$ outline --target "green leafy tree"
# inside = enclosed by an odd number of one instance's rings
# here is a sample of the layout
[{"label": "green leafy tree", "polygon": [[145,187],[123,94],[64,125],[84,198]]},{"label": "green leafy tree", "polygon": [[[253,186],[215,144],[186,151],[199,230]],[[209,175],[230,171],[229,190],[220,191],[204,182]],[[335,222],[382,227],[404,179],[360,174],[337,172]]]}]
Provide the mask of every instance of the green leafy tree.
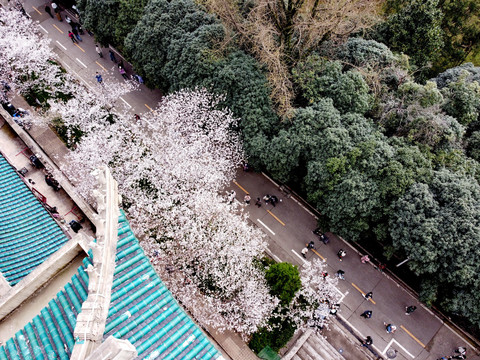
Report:
[{"label": "green leafy tree", "polygon": [[[180,0],[171,2],[164,0],[151,0],[145,8],[142,17],[133,30],[128,35],[125,40],[125,48],[136,69],[141,72],[152,85],[164,89],[169,89],[172,84],[172,76],[165,67],[168,61],[177,61],[177,65],[181,66],[180,60],[186,58],[190,61],[187,65],[191,65],[191,59],[203,55],[199,48],[207,49],[209,45],[208,40],[203,44],[199,44],[207,32],[204,27],[216,24],[217,20],[213,16],[208,14],[190,0]],[[181,51],[181,47],[185,47],[191,53],[187,55]],[[193,71],[197,71],[195,67],[190,67]],[[183,80],[176,77],[177,81]],[[174,53],[170,56],[170,50]],[[196,43],[195,47],[190,45]]]},{"label": "green leafy tree", "polygon": [[277,296],[280,300],[282,305],[288,306],[294,297],[296,293],[300,289],[302,285],[299,272],[297,267],[289,263],[284,262],[282,263],[277,263],[269,267],[265,275],[267,282],[270,287],[272,295]]},{"label": "green leafy tree", "polygon": [[476,0],[440,0],[439,6],[443,14],[442,25],[444,37],[444,46],[441,51],[440,55],[435,62],[433,70],[437,73],[451,67],[459,65],[469,57],[476,58],[480,51],[480,3]]},{"label": "green leafy tree", "polygon": [[90,0],[79,0],[77,3],[79,10],[81,14],[84,27],[94,32],[95,34],[95,39],[104,46],[111,44],[118,45],[119,43],[115,41],[115,31],[118,24],[118,17],[121,0],[106,0],[102,1]]},{"label": "green leafy tree", "polygon": [[144,8],[149,0],[119,0],[118,16],[115,23],[114,33],[115,37],[115,43],[119,46],[123,47],[124,41],[127,36],[135,27],[138,21],[142,16]]},{"label": "green leafy tree", "polygon": [[362,76],[358,71],[354,70],[343,72],[341,63],[337,61],[329,61],[317,55],[313,55],[308,57],[305,61],[299,63],[293,70],[294,80],[298,85],[302,91],[303,96],[311,103],[315,103],[320,99],[326,97],[332,99],[335,107],[343,113],[350,112],[363,114],[368,110],[372,99],[369,93],[369,88]]},{"label": "green leafy tree", "polygon": [[480,270],[480,266],[477,259],[480,254],[478,244],[480,240],[480,185],[471,177],[444,170],[435,172],[430,184],[416,183],[394,204],[390,222],[390,231],[393,247],[409,258],[408,267],[423,279],[422,292],[423,300],[431,303],[435,301],[443,305],[450,311],[466,316],[473,322],[479,324],[480,314],[476,293],[480,290],[476,275]]},{"label": "green leafy tree", "polygon": [[410,56],[414,64],[419,67],[423,67],[429,62],[436,60],[439,52],[444,46],[442,25],[443,14],[439,7],[439,0],[408,0],[398,11],[388,16],[385,22],[379,24],[376,29],[375,39],[388,45],[391,50],[404,53]]},{"label": "green leafy tree", "polygon": [[480,109],[480,86],[478,82],[468,82],[466,79],[468,75],[466,73],[454,82],[450,82],[447,86],[442,89],[442,94],[444,95],[445,101],[442,107],[447,114],[454,117],[463,125],[467,125],[472,122],[478,120]]}]

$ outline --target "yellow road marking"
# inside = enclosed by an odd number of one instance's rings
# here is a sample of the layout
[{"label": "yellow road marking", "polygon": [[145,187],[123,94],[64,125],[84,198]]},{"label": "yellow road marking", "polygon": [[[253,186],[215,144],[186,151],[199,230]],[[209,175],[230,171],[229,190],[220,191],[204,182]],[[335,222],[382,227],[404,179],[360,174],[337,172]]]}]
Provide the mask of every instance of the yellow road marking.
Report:
[{"label": "yellow road marking", "polygon": [[42,13],[34,6],[32,6],[35,11],[39,14],[42,15]]},{"label": "yellow road marking", "polygon": [[60,33],[64,34],[62,33],[65,33],[54,24],[52,24],[54,28],[55,27]]},{"label": "yellow road marking", "polygon": [[323,260],[326,260],[323,256],[314,249],[310,249]]},{"label": "yellow road marking", "polygon": [[241,190],[247,194],[248,194],[250,193],[235,181],[233,181],[234,184],[238,186]]},{"label": "yellow road marking", "polygon": [[400,327],[409,335],[418,343],[424,348],[427,347],[417,338],[409,331],[402,325]]},{"label": "yellow road marking", "polygon": [[107,71],[107,69],[101,65],[98,61],[95,61],[95,63],[105,71]]},{"label": "yellow road marking", "polygon": [[[365,293],[357,286],[353,283],[351,283],[353,287],[359,291],[364,297],[365,295]],[[374,302],[373,299],[369,298],[371,299],[367,299],[370,301],[374,304],[376,304],[375,300]]]},{"label": "yellow road marking", "polygon": [[269,210],[266,211],[273,217],[281,224],[284,226],[285,226],[285,223],[283,222]]},{"label": "yellow road marking", "polygon": [[85,53],[85,50],[80,47],[77,43],[74,43],[74,45],[78,47],[81,51]]},{"label": "yellow road marking", "polygon": [[153,109],[146,104],[144,104],[152,113],[153,111]]}]

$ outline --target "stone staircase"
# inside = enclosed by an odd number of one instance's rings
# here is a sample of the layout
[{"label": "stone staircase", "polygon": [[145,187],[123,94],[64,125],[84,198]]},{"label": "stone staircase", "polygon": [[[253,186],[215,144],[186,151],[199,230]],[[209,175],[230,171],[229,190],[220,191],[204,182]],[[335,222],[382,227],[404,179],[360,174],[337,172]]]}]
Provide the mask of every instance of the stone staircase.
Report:
[{"label": "stone staircase", "polygon": [[346,360],[332,345],[331,346],[321,334],[317,334],[314,330],[310,329],[305,332],[282,358],[282,360]]}]

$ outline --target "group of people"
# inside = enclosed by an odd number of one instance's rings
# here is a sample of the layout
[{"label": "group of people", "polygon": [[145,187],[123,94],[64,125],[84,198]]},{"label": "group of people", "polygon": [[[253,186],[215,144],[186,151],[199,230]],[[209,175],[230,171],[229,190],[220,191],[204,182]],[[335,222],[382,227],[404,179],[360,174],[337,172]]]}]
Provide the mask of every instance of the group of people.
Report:
[{"label": "group of people", "polygon": [[466,359],[466,348],[462,346],[457,348],[456,348],[454,352],[457,354],[450,356],[444,356],[438,359],[438,360],[442,360],[459,359]]},{"label": "group of people", "polygon": [[48,186],[52,187],[55,191],[59,191],[61,188],[61,187],[58,181],[54,179],[54,178],[51,174],[47,173],[45,176],[45,181]]},{"label": "group of people", "polygon": [[274,206],[275,208],[275,206],[279,201],[278,197],[274,196],[276,195],[271,195],[267,194],[263,197],[265,204],[270,204]]}]

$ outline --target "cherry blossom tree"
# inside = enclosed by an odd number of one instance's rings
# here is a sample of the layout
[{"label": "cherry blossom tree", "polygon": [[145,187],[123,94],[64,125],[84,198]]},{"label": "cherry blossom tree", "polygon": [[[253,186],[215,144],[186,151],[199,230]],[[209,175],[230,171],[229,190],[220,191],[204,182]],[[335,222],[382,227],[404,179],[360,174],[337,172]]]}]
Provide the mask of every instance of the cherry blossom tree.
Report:
[{"label": "cherry blossom tree", "polygon": [[294,322],[298,330],[314,326],[322,327],[328,325],[328,321],[331,309],[336,308],[341,298],[341,293],[337,291],[338,277],[327,275],[323,276],[326,272],[326,262],[315,258],[312,262],[305,263],[301,271],[302,288],[296,293],[295,297],[290,304],[288,312],[286,312],[286,316]]},{"label": "cherry blossom tree", "polygon": [[68,74],[63,73],[61,69],[56,62],[55,57],[49,46],[49,40],[38,33],[38,29],[30,19],[22,15],[20,11],[13,9],[0,8],[0,59],[0,81],[9,85],[12,89],[22,93],[32,88],[41,87],[44,92],[52,92],[65,91],[62,86],[68,83]]},{"label": "cherry blossom tree", "polygon": [[193,314],[199,322],[213,326],[220,330],[231,329],[247,335],[264,325],[278,303],[278,299],[271,296],[262,271],[255,264],[254,260],[263,256],[266,244],[263,233],[249,225],[238,204],[228,205],[222,195],[222,190],[232,178],[242,158],[241,142],[231,130],[237,122],[228,111],[215,109],[219,99],[202,90],[181,92],[165,97],[155,112],[143,116],[139,122],[117,112],[114,122],[105,121],[96,115],[81,117],[75,116],[84,105],[76,100],[54,110],[70,123],[80,126],[85,135],[69,158],[70,165],[66,172],[74,179],[83,195],[88,197],[92,183],[89,172],[103,163],[109,164],[118,183],[124,204],[136,234],[145,239],[142,244],[162,278],[176,296]]}]

